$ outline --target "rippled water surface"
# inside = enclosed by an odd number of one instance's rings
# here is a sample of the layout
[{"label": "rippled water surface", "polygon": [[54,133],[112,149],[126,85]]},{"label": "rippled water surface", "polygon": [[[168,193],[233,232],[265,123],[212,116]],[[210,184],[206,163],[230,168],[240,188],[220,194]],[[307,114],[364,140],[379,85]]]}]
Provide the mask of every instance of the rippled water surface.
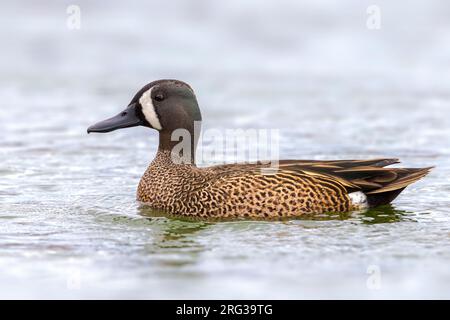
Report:
[{"label": "rippled water surface", "polygon": [[[96,3],[79,1],[82,14],[81,30],[67,30],[65,6],[53,2],[1,4],[0,101],[0,298],[435,298],[450,298],[450,115],[450,45],[449,6],[445,1],[411,2],[404,6],[380,0],[383,16],[381,30],[366,29],[366,6],[359,1],[348,1],[344,7],[331,1],[246,3],[235,0],[224,3],[203,1],[165,3],[142,1]],[[86,135],[86,126],[119,112],[141,86],[153,79],[175,77],[190,83],[197,92],[206,128],[273,128],[281,130],[280,154],[284,158],[336,159],[380,157],[399,157],[407,167],[436,166],[430,175],[406,189],[392,205],[362,213],[275,222],[249,221],[223,222],[187,221],[156,215],[135,202],[136,185],[156,151],[157,133],[144,128],[134,128],[103,135]]]}]

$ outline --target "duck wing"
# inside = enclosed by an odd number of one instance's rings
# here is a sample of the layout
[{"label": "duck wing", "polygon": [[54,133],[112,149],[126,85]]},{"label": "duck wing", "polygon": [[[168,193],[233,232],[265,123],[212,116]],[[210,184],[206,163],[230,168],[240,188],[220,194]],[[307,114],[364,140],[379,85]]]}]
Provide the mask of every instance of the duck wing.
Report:
[{"label": "duck wing", "polygon": [[[327,183],[332,183],[340,187],[344,187],[347,193],[362,191],[367,197],[370,206],[374,206],[389,203],[407,186],[417,181],[429,173],[432,167],[422,168],[384,168],[389,165],[399,163],[398,159],[384,158],[379,159],[361,160],[283,160],[279,161],[278,171],[287,174],[299,174],[314,177],[319,184],[323,181]],[[270,165],[266,163],[259,162],[251,164],[230,164],[210,167],[210,169],[218,173],[234,172],[239,171],[253,171],[257,169],[266,168]]]}]

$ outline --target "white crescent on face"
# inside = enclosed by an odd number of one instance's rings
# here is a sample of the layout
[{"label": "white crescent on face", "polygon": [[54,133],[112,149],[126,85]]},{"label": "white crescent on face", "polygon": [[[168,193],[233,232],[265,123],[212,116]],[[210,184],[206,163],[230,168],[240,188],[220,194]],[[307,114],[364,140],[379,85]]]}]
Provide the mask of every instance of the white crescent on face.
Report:
[{"label": "white crescent on face", "polygon": [[150,88],[150,89],[143,93],[139,100],[139,104],[140,103],[142,107],[142,111],[146,119],[154,129],[161,130],[162,128],[158,116],[156,113],[151,96],[151,93],[154,87]]}]

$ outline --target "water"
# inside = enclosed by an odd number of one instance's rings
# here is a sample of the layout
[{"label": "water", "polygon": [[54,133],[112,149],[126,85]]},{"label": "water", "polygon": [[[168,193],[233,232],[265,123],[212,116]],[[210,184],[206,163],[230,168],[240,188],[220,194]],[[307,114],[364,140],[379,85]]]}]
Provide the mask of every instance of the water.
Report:
[{"label": "water", "polygon": [[[66,29],[66,5],[50,2],[1,4],[0,97],[3,105],[0,120],[0,298],[450,298],[450,197],[450,149],[449,84],[450,66],[450,6],[444,1],[396,3],[378,1],[383,14],[381,30],[366,29],[366,6],[355,0],[339,5],[331,1],[289,3],[249,1],[245,3],[236,0],[223,3],[204,1],[166,3],[139,1],[97,3],[78,1],[82,14],[81,30]],[[278,128],[282,137],[280,151],[283,158],[326,159],[400,157],[405,167],[436,166],[429,176],[406,189],[392,205],[363,213],[276,222],[249,221],[229,222],[186,221],[156,215],[135,203],[135,190],[140,177],[156,151],[157,133],[139,127],[103,135],[86,135],[86,126],[119,112],[142,85],[154,79],[170,77],[188,81],[196,91],[207,127],[230,128]]]}]

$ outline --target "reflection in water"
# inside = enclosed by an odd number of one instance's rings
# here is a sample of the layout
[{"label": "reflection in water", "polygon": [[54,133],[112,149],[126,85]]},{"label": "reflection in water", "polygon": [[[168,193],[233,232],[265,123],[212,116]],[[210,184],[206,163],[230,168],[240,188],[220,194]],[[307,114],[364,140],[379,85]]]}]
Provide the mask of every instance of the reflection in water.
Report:
[{"label": "reflection in water", "polygon": [[370,209],[363,212],[359,214],[359,219],[365,224],[369,224],[390,223],[404,221],[406,220],[413,221],[413,219],[407,216],[408,212],[407,211],[395,209],[393,205],[389,204],[390,205],[385,205]]},{"label": "reflection in water", "polygon": [[182,267],[193,264],[198,261],[199,255],[204,251],[204,247],[196,241],[195,235],[199,232],[205,229],[212,224],[211,222],[192,219],[180,218],[169,218],[162,212],[154,210],[146,206],[142,206],[138,208],[138,213],[149,221],[159,226],[158,231],[152,243],[146,246],[147,253],[155,255],[156,261],[161,265],[167,267]]},{"label": "reflection in water", "polygon": [[398,222],[406,220],[411,220],[413,219],[407,216],[408,212],[401,210],[395,209],[393,205],[389,204],[365,210],[356,211],[341,213],[331,213],[316,215],[306,216],[299,219],[304,220],[315,220],[319,221],[336,220],[349,220],[358,221],[364,224],[372,224],[389,223]]},{"label": "reflection in water", "polygon": [[[391,205],[387,205],[364,211],[341,213],[333,213],[303,217],[294,219],[283,219],[287,224],[276,224],[267,221],[262,223],[256,220],[236,221],[220,221],[214,220],[210,221],[181,217],[168,216],[164,212],[153,210],[147,206],[140,206],[137,213],[144,218],[139,220],[152,225],[152,241],[145,245],[144,251],[151,259],[155,265],[161,267],[156,273],[164,276],[168,274],[184,277],[203,277],[202,272],[196,271],[196,267],[204,262],[206,252],[212,252],[209,244],[202,241],[202,232],[215,227],[215,229],[209,231],[206,235],[217,232],[235,236],[235,245],[244,248],[249,243],[263,243],[269,239],[274,243],[288,239],[289,243],[297,243],[306,229],[289,228],[290,223],[296,220],[311,221],[307,229],[309,233],[322,232],[324,226],[323,221],[348,221],[348,225],[362,224],[371,225],[398,222],[411,220],[406,211],[398,210]],[[240,254],[238,258],[244,261],[249,252]],[[283,237],[279,238],[279,228],[284,228]],[[234,252],[224,256],[234,256]],[[248,240],[242,241],[244,237]]]},{"label": "reflection in water", "polygon": [[[389,204],[365,210],[340,213],[330,213],[310,215],[305,215],[301,217],[276,219],[278,221],[301,220],[326,221],[331,220],[346,220],[350,219],[357,220],[365,224],[374,224],[399,222],[405,220],[413,221],[413,218],[407,216],[408,212],[403,210],[396,209],[392,204]],[[184,236],[184,235],[194,233],[203,229],[214,222],[226,221],[230,221],[226,219],[212,219],[204,220],[199,218],[195,218],[176,216],[178,217],[171,216],[161,211],[155,210],[147,206],[141,206],[138,210],[141,215],[145,217],[165,217],[170,220],[179,223],[174,225],[170,224],[173,228],[167,232],[167,237],[173,237],[172,240],[176,240]],[[258,221],[258,219],[239,219],[239,221]],[[267,219],[262,219],[260,220],[267,221]],[[231,221],[237,221],[235,219]]]}]

